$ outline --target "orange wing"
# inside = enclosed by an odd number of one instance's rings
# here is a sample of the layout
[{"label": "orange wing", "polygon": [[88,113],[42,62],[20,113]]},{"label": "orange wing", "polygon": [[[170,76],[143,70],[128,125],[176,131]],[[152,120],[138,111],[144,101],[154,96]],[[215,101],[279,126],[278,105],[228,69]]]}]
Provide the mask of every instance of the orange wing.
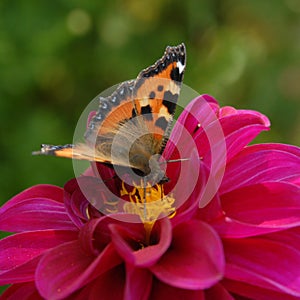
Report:
[{"label": "orange wing", "polygon": [[135,82],[134,91],[134,101],[136,109],[138,115],[143,115],[149,132],[154,132],[154,134],[160,142],[160,149],[155,153],[162,153],[164,145],[169,135],[180,91],[186,64],[186,52],[184,44],[181,44],[176,47],[167,47],[163,57],[152,66],[142,71],[138,76]]},{"label": "orange wing", "polygon": [[[175,47],[167,47],[163,57],[154,64],[140,73],[135,81],[127,81],[122,84],[108,97],[100,97],[98,110],[92,119],[85,134],[86,143],[73,145],[69,144],[63,146],[43,145],[40,151],[34,152],[34,154],[51,155],[82,160],[94,161],[130,167],[145,171],[145,162],[154,154],[161,153],[163,149],[164,143],[168,137],[179,94],[185,68],[185,46],[182,44]],[[115,140],[116,135],[121,136],[115,144],[118,151],[112,160],[112,146]],[[141,138],[136,139],[137,136]]]}]

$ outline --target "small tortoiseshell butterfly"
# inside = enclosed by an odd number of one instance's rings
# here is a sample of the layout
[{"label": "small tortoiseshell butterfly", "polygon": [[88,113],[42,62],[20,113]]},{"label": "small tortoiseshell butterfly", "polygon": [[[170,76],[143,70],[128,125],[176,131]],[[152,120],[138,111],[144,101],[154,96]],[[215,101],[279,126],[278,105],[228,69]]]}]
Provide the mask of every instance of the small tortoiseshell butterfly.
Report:
[{"label": "small tortoiseshell butterfly", "polygon": [[155,64],[140,72],[136,80],[124,82],[108,97],[99,97],[99,108],[92,118],[84,135],[85,143],[62,145],[58,146],[43,144],[40,151],[33,154],[49,155],[96,162],[133,169],[138,174],[144,177],[152,173],[148,179],[162,181],[167,178],[161,169],[156,155],[162,153],[169,136],[185,69],[186,59],[186,52],[184,44],[172,47],[167,47],[163,56]]}]

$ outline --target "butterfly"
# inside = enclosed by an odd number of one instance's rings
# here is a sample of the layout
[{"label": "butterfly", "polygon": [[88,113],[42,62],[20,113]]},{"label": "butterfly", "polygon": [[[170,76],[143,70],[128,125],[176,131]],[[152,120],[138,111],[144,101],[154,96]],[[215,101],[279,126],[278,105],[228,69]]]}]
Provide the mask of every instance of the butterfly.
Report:
[{"label": "butterfly", "polygon": [[99,97],[99,105],[97,111],[91,119],[84,135],[85,143],[58,145],[42,144],[41,150],[32,154],[50,155],[101,163],[111,166],[119,166],[120,168],[131,169],[137,174],[145,178],[149,181],[155,181],[162,182],[168,180],[161,167],[159,157],[162,153],[168,140],[179,95],[186,65],[186,51],[184,43],[173,47],[168,46],[163,55],[156,63],[141,71],[135,80],[127,81],[119,85],[111,95],[106,97]]}]

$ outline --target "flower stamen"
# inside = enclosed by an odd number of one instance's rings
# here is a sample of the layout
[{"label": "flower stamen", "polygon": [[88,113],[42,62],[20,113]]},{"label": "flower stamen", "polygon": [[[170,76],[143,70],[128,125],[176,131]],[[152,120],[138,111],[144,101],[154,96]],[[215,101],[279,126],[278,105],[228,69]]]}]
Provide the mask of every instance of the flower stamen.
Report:
[{"label": "flower stamen", "polygon": [[133,189],[130,193],[125,187],[124,181],[122,183],[121,196],[128,195],[130,202],[125,203],[123,207],[125,212],[138,215],[144,225],[146,233],[146,243],[149,244],[150,240],[150,235],[153,227],[156,221],[160,215],[168,216],[170,218],[174,217],[176,213],[176,210],[174,206],[173,207],[175,200],[172,196],[164,194],[163,184],[156,184],[152,187],[148,182],[147,186],[143,186],[142,180],[140,185],[135,184]]}]

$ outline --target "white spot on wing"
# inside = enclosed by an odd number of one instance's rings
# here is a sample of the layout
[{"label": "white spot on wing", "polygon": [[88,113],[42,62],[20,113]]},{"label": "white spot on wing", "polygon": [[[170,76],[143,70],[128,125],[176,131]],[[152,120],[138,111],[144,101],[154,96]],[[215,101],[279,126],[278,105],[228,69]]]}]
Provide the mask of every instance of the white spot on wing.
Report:
[{"label": "white spot on wing", "polygon": [[185,65],[184,65],[179,61],[177,62],[177,66],[179,70],[180,75],[184,70],[185,68]]}]

